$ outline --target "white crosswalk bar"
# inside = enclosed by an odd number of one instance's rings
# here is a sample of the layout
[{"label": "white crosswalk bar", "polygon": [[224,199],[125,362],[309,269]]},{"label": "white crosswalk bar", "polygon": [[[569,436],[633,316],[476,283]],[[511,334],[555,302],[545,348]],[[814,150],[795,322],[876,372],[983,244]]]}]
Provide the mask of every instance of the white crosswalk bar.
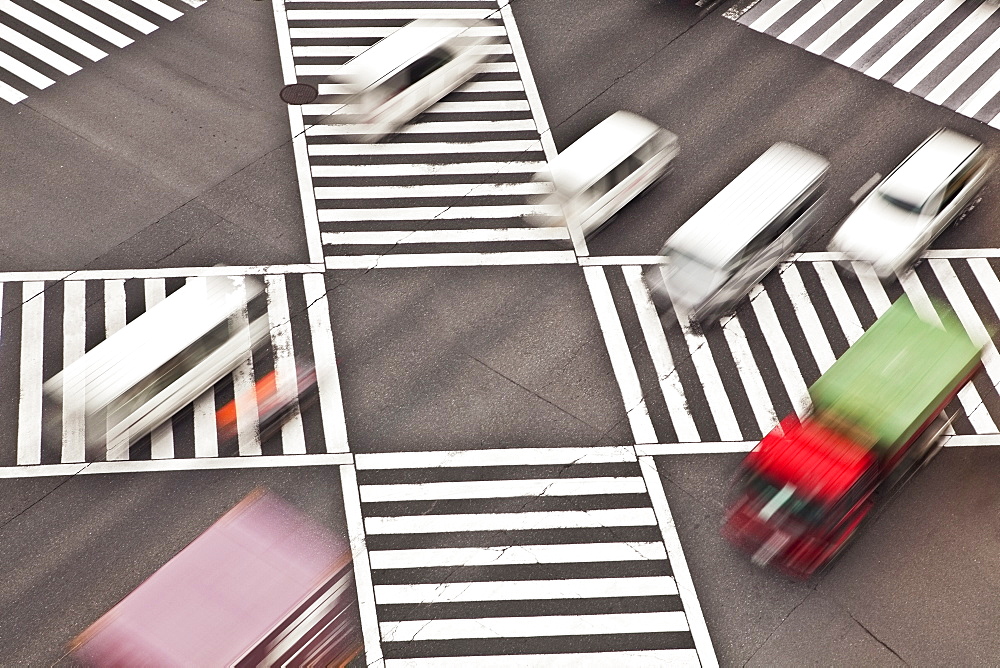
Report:
[{"label": "white crosswalk bar", "polygon": [[372,569],[381,570],[438,567],[493,566],[511,565],[666,560],[666,553],[662,542],[623,542],[617,543],[559,544],[549,545],[506,545],[485,547],[383,550],[370,551]]},{"label": "white crosswalk bar", "polygon": [[673,578],[669,576],[651,576],[643,577],[578,579],[469,582],[454,582],[427,584],[375,585],[376,602],[381,605],[396,604],[427,604],[445,602],[540,600],[665,596],[677,594],[677,588]]},{"label": "white crosswalk bar", "polygon": [[0,24],[0,38],[40,60],[63,73],[69,75],[73,74],[81,69],[78,65],[40,44],[5,25]]},{"label": "white crosswalk bar", "polygon": [[780,277],[791,302],[793,310],[803,331],[808,346],[821,374],[826,372],[836,359],[821,323],[814,304],[807,291],[797,268],[793,262],[783,267],[780,273]]},{"label": "white crosswalk bar", "polygon": [[420,163],[356,165],[313,165],[311,171],[313,176],[319,178],[348,177],[429,176],[487,174],[530,174],[545,168],[545,163],[537,161],[512,161],[510,162],[472,162],[450,163]]},{"label": "white crosswalk bar", "polygon": [[510,196],[547,194],[553,192],[553,183],[529,181],[518,183],[484,183],[426,184],[397,186],[389,185],[367,186],[322,186],[313,188],[317,199],[392,199],[477,196]]},{"label": "white crosswalk bar", "polygon": [[[412,123],[399,129],[400,134],[427,134],[489,132],[522,132],[535,130],[534,120],[529,119],[480,121],[433,121]],[[311,126],[306,129],[306,137],[313,136],[346,135],[370,133],[371,129],[364,125],[334,124],[320,124]]]},{"label": "white crosswalk bar", "polygon": [[373,453],[360,453],[355,456],[357,470],[492,466],[584,464],[626,462],[636,462],[634,450],[631,446],[595,446],[591,447],[526,448],[512,448],[477,450]]},{"label": "white crosswalk bar", "polygon": [[[396,31],[399,27],[379,26],[364,26],[360,27],[297,27],[288,29],[291,40],[302,39],[345,39],[372,38],[372,43]],[[502,25],[478,25],[467,29],[466,33],[472,37],[506,36],[506,31]],[[287,0],[293,2],[298,0]]]},{"label": "white crosswalk bar", "polygon": [[[489,113],[519,111],[529,111],[527,100],[472,100],[470,101],[438,102],[423,112],[431,114],[438,113]],[[304,116],[325,116],[335,113],[352,113],[356,111],[358,105],[332,103],[334,104],[308,104],[301,107]]]},{"label": "white crosswalk bar", "polygon": [[386,231],[376,232],[353,231],[349,232],[324,232],[321,236],[323,245],[385,245],[441,243],[471,243],[562,240],[570,238],[566,227],[542,227],[535,228],[479,229],[449,230]]},{"label": "white crosswalk bar", "polygon": [[611,494],[640,494],[646,491],[642,477],[591,477],[585,478],[537,479],[531,480],[486,480],[378,485],[361,485],[361,500],[366,503],[377,502],[458,499],[588,495]]},{"label": "white crosswalk bar", "polygon": [[132,39],[59,0],[35,0],[42,6],[70,21],[97,36],[121,48],[133,43]]},{"label": "white crosswalk bar", "polygon": [[[338,45],[310,46],[292,46],[292,53],[294,57],[322,57],[335,58],[354,57],[368,50],[370,46]],[[489,44],[471,48],[471,52],[482,56],[497,55],[508,55],[512,53],[510,44],[501,43],[499,44]]]},{"label": "white crosswalk bar", "polygon": [[420,221],[437,219],[446,220],[454,220],[490,218],[519,218],[530,215],[558,217],[561,213],[556,205],[536,204],[538,205],[502,205],[399,207],[375,209],[351,209],[347,208],[319,209],[318,216],[320,222],[394,221]]},{"label": "white crosswalk bar", "polygon": [[423,9],[394,8],[390,9],[313,9],[307,10],[291,9],[286,11],[288,21],[326,21],[377,20],[400,21],[400,27],[409,20],[423,18],[454,19],[465,19],[480,20],[495,17],[499,18],[497,9]]},{"label": "white crosswalk bar", "polygon": [[389,517],[368,517],[365,521],[366,531],[370,534],[404,534],[485,531],[506,531],[614,527],[619,526],[650,526],[656,524],[656,518],[652,508],[615,508],[594,510],[450,515],[413,515]]},{"label": "white crosswalk bar", "polygon": [[468,619],[409,620],[394,622],[380,622],[379,627],[384,642],[401,642],[471,638],[528,637],[640,633],[677,632],[689,630],[683,611],[565,616],[511,617]]},{"label": "white crosswalk bar", "polygon": [[632,668],[661,668],[668,666],[679,668],[698,668],[702,666],[695,649],[659,649],[655,650],[627,650],[610,652],[541,654],[520,654],[461,656],[444,656],[392,659],[385,660],[386,668],[465,668],[472,665],[478,668],[537,668],[541,666],[548,668],[606,668],[610,666],[620,665]]},{"label": "white crosswalk bar", "polygon": [[539,140],[502,140],[459,142],[423,142],[389,143],[365,145],[361,144],[312,144],[308,147],[310,155],[323,156],[366,155],[418,155],[430,160],[431,156],[438,154],[485,153],[515,153],[538,152],[543,151]]},{"label": "white crosswalk bar", "polygon": [[767,346],[773,358],[786,393],[796,413],[801,417],[808,411],[810,403],[808,391],[795,358],[770,299],[763,286],[757,285],[750,291],[749,300],[759,324]]},{"label": "white crosswalk bar", "polygon": [[393,268],[436,267],[503,266],[562,264],[575,264],[577,257],[573,250],[564,251],[512,251],[489,253],[458,252],[454,253],[422,253],[348,256],[327,256],[325,262],[326,268],[331,270],[340,269],[371,269],[377,267],[384,269]]},{"label": "white crosswalk bar", "polygon": [[8,0],[0,0],[0,13],[6,14],[31,27],[95,62],[107,56],[108,54],[65,30]]},{"label": "white crosswalk bar", "polygon": [[0,51],[0,69],[7,71],[39,89],[44,89],[55,83],[55,81],[34,69],[24,64],[18,60]]}]

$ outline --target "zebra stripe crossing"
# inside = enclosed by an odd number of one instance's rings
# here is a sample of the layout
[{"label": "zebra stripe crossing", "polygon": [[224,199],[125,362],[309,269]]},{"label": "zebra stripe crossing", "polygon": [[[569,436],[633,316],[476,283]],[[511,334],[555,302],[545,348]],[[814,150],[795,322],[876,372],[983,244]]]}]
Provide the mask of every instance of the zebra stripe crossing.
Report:
[{"label": "zebra stripe crossing", "polygon": [[[316,87],[320,96],[312,103],[290,108],[293,135],[303,134],[294,144],[307,220],[314,220],[313,262],[325,258],[328,269],[385,266],[385,254],[414,256],[405,264],[476,264],[559,261],[572,261],[572,241],[566,227],[532,228],[523,223],[524,215],[554,213],[535,201],[552,189],[551,183],[533,181],[534,174],[545,167],[548,135],[543,136],[544,122],[526,63],[518,47],[511,13],[494,0],[435,0],[416,7],[380,0],[351,3],[310,2],[307,9],[298,0],[275,1],[286,83],[307,83]],[[358,144],[350,138],[365,129],[339,123],[330,115],[348,103],[342,85],[326,81],[341,65],[413,19],[474,19],[473,36],[490,38],[493,43],[481,48],[490,56],[469,81],[408,124],[398,134],[377,144]]]},{"label": "zebra stripe crossing", "polygon": [[[324,278],[320,273],[265,274],[266,313],[270,326],[270,344],[246,359],[229,377],[195,400],[190,411],[184,411],[111,460],[153,460],[347,452],[346,439]],[[0,451],[0,467],[85,463],[83,412],[71,396],[59,407],[43,403],[42,383],[187,282],[199,277],[172,276],[168,277],[53,280],[0,281],[0,376],[4,387],[19,388],[0,408],[7,429],[16,430],[17,437],[5,440],[12,445]],[[256,381],[273,371],[279,387],[295,388],[296,362],[313,363],[317,370],[318,410],[301,411],[288,420],[274,438],[263,440],[257,426],[252,389]],[[216,422],[216,410],[235,398],[240,419],[235,448],[227,445]],[[58,443],[43,442],[44,425],[54,422],[60,426]]]},{"label": "zebra stripe crossing", "polygon": [[183,16],[186,9],[201,6],[206,0],[83,0],[84,5],[74,6],[60,0],[0,0],[0,99],[14,105],[26,99],[33,88],[40,90],[55,84],[60,75],[68,76],[80,71],[87,62],[96,62],[108,56],[111,47],[124,48],[140,36],[149,34],[162,26]]},{"label": "zebra stripe crossing", "polygon": [[671,523],[665,501],[655,504],[634,448],[618,446],[359,453],[354,456],[381,646],[387,666],[448,665],[606,665],[627,662],[631,665],[717,665],[687,572],[680,552],[672,549],[659,523]]},{"label": "zebra stripe crossing", "polygon": [[784,265],[753,290],[730,317],[703,331],[680,320],[674,312],[658,313],[643,279],[643,266],[602,267],[611,288],[624,339],[621,347],[630,351],[639,386],[629,396],[640,391],[656,435],[640,442],[675,443],[758,441],[783,415],[808,411],[808,387],[904,292],[917,307],[933,315],[930,298],[949,304],[974,340],[984,345],[984,371],[962,390],[950,408],[958,413],[952,428],[960,438],[1000,434],[1000,356],[992,339],[1000,319],[1000,262],[990,257],[929,258],[897,284],[886,286],[865,265],[857,264],[852,275],[838,269],[831,259],[809,259],[808,253]]},{"label": "zebra stripe crossing", "polygon": [[990,0],[906,0],[896,3],[879,0],[761,0],[731,8],[725,15],[748,27],[827,58],[920,97],[996,127],[1000,127],[1000,61],[996,56],[1000,48],[1000,6]]}]

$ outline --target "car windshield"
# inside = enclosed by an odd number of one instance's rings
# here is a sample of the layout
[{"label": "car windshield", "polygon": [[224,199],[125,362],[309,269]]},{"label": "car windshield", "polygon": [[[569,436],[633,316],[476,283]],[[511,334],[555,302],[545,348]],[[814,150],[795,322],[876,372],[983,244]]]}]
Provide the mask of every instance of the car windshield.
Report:
[{"label": "car windshield", "polygon": [[751,474],[746,477],[744,484],[744,489],[752,494],[756,499],[755,507],[759,506],[762,510],[781,493],[783,498],[778,500],[780,505],[776,512],[796,519],[807,524],[814,525],[821,523],[825,515],[825,506],[804,499],[789,491],[788,487],[778,484],[759,474]]},{"label": "car windshield", "polygon": [[880,194],[883,199],[893,206],[904,210],[910,213],[915,213],[919,214],[923,209],[924,203],[915,203],[897,197],[890,193],[885,191],[881,191]]}]

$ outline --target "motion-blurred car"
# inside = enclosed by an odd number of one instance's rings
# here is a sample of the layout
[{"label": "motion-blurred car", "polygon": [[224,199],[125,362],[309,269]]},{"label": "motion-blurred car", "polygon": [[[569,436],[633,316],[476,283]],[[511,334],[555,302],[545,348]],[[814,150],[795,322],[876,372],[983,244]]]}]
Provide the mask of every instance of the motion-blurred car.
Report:
[{"label": "motion-blurred car", "polygon": [[536,181],[553,182],[554,191],[540,202],[543,211],[527,218],[529,223],[540,226],[564,224],[580,230],[584,236],[595,234],[626,204],[668,174],[673,160],[679,153],[678,137],[648,120],[630,112],[620,111],[610,116],[589,131],[552,160],[549,169],[536,175]]},{"label": "motion-blurred car", "polygon": [[496,42],[494,38],[477,31],[473,21],[418,19],[392,33],[345,64],[329,81],[342,87],[348,96],[346,105],[329,117],[329,123],[357,125],[347,137],[361,141],[374,142],[398,130],[409,121],[471,78],[484,60],[491,57],[490,45]]},{"label": "motion-blurred car", "polygon": [[909,268],[942,232],[971,206],[985,183],[992,166],[982,143],[948,129],[940,129],[929,137],[865,197],[840,225],[827,248],[831,251],[843,253],[849,260],[870,263],[880,278],[890,278]]},{"label": "motion-blurred car", "polygon": [[656,304],[668,302],[682,315],[705,325],[725,314],[777,265],[796,250],[812,231],[817,220],[829,162],[821,156],[793,144],[780,142],[773,145],[681,226],[667,241],[660,252],[665,261],[648,269],[645,277]]}]

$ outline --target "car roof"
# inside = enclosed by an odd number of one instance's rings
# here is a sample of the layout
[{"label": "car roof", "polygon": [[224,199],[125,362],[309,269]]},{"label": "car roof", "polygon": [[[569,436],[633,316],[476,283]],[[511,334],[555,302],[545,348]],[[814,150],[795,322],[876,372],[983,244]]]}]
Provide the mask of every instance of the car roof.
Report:
[{"label": "car roof", "polygon": [[342,66],[335,76],[361,90],[373,85],[386,76],[403,68],[464,32],[473,25],[471,21],[455,20],[417,19],[390,34]]},{"label": "car roof", "polygon": [[825,176],[830,164],[824,157],[791,143],[780,142],[774,144],[682,225],[666,242],[664,249],[677,251],[711,266],[722,267],[740,252],[746,244],[779,214],[782,210]]},{"label": "car roof", "polygon": [[676,141],[676,136],[666,132],[656,124],[636,114],[624,111],[618,111],[602,121],[559,154],[549,163],[552,177],[559,190],[568,193],[577,193],[591,185],[659,132],[664,132],[669,136],[668,141]]},{"label": "car roof", "polygon": [[902,201],[919,205],[923,204],[982,144],[976,140],[949,129],[941,129],[932,135],[913,151],[885,180],[878,188],[880,192],[885,192]]}]

